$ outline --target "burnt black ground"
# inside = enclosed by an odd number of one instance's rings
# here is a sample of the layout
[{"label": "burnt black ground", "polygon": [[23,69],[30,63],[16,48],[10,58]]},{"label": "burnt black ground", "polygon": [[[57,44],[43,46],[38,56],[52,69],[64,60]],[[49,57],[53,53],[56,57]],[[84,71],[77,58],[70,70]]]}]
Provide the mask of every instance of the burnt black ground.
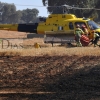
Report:
[{"label": "burnt black ground", "polygon": [[[43,56],[25,56],[27,57],[20,56],[22,57],[18,56],[10,57],[11,56],[0,57],[0,94],[0,100],[100,100],[100,56],[75,56],[77,55],[69,56],[68,55],[62,56],[51,56],[45,55]],[[9,91],[16,91],[14,93]],[[8,95],[7,93],[8,89],[9,90]],[[4,90],[7,90],[5,93]],[[41,92],[43,93],[38,93]]]}]

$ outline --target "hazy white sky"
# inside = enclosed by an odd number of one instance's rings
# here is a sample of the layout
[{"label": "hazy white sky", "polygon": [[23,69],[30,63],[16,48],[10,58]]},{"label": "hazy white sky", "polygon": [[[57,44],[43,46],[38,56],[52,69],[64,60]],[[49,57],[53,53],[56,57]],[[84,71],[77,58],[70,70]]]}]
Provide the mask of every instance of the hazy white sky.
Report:
[{"label": "hazy white sky", "polygon": [[[49,13],[47,11],[46,7],[36,7],[39,6],[43,6],[42,1],[43,0],[0,0],[1,2],[8,3],[14,3],[17,9],[17,10],[21,10],[29,8],[32,9],[33,8],[37,8],[39,11],[39,16],[43,16],[47,17]],[[22,5],[22,6],[21,7],[21,5]],[[25,6],[24,7],[24,5],[25,5]],[[29,5],[31,6],[28,6]],[[36,5],[36,6],[35,7],[35,5]]]}]

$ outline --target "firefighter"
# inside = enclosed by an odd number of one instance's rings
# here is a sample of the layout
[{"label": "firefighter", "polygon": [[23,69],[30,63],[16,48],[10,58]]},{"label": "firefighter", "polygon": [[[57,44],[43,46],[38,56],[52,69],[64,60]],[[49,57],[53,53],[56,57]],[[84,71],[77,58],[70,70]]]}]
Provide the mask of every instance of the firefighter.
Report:
[{"label": "firefighter", "polygon": [[88,31],[88,30],[84,24],[82,25],[82,29],[84,32],[84,34],[88,37],[89,32]]},{"label": "firefighter", "polygon": [[93,43],[91,44],[94,44],[94,47],[99,46],[100,48],[100,45],[98,43],[100,37],[98,33],[97,34],[94,30],[92,31],[93,35]]},{"label": "firefighter", "polygon": [[76,27],[74,34],[75,34],[76,43],[78,47],[80,46],[81,48],[82,45],[80,39],[82,35],[83,33],[84,35],[84,33],[80,27],[81,26],[77,24]]}]

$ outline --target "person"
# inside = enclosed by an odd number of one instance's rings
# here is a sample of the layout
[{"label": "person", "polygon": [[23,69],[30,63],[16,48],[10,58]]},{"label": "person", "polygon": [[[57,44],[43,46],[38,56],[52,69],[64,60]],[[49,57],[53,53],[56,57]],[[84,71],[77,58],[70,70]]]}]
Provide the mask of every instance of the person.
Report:
[{"label": "person", "polygon": [[82,29],[87,37],[88,37],[88,33],[89,34],[88,30],[84,24],[82,25]]},{"label": "person", "polygon": [[98,43],[100,37],[98,33],[94,32],[96,31],[94,30],[91,32],[93,33],[93,37],[92,44],[94,44],[94,47],[99,46],[100,48],[100,45]]},{"label": "person", "polygon": [[82,34],[84,34],[84,33],[80,27],[79,23],[78,25],[77,23],[76,28],[74,32],[76,41],[77,46],[82,46],[80,39],[81,39]]}]

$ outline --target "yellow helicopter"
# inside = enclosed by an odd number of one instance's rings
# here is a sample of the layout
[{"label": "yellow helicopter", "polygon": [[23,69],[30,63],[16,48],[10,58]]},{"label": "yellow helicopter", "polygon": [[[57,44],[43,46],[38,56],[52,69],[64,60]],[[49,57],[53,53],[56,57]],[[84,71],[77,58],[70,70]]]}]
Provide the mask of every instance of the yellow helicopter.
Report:
[{"label": "yellow helicopter", "polygon": [[[91,31],[94,30],[100,34],[100,26],[95,22],[91,19],[89,18],[78,18],[73,14],[68,14],[65,13],[61,14],[52,14],[48,16],[44,22],[24,24],[0,24],[0,30],[16,31],[23,32],[27,32],[31,33],[30,35],[29,33],[27,37],[30,38],[30,36],[32,36],[32,33],[41,34],[44,35],[44,42],[47,43],[64,43],[62,42],[67,43],[71,43],[75,42],[74,33],[75,28],[76,24],[79,24],[81,26],[84,24],[87,28],[89,32],[88,37],[90,38],[88,39],[93,39],[93,33],[92,35]],[[86,8],[81,8],[73,7],[66,5],[63,6],[67,8],[68,9],[88,9]]]}]

